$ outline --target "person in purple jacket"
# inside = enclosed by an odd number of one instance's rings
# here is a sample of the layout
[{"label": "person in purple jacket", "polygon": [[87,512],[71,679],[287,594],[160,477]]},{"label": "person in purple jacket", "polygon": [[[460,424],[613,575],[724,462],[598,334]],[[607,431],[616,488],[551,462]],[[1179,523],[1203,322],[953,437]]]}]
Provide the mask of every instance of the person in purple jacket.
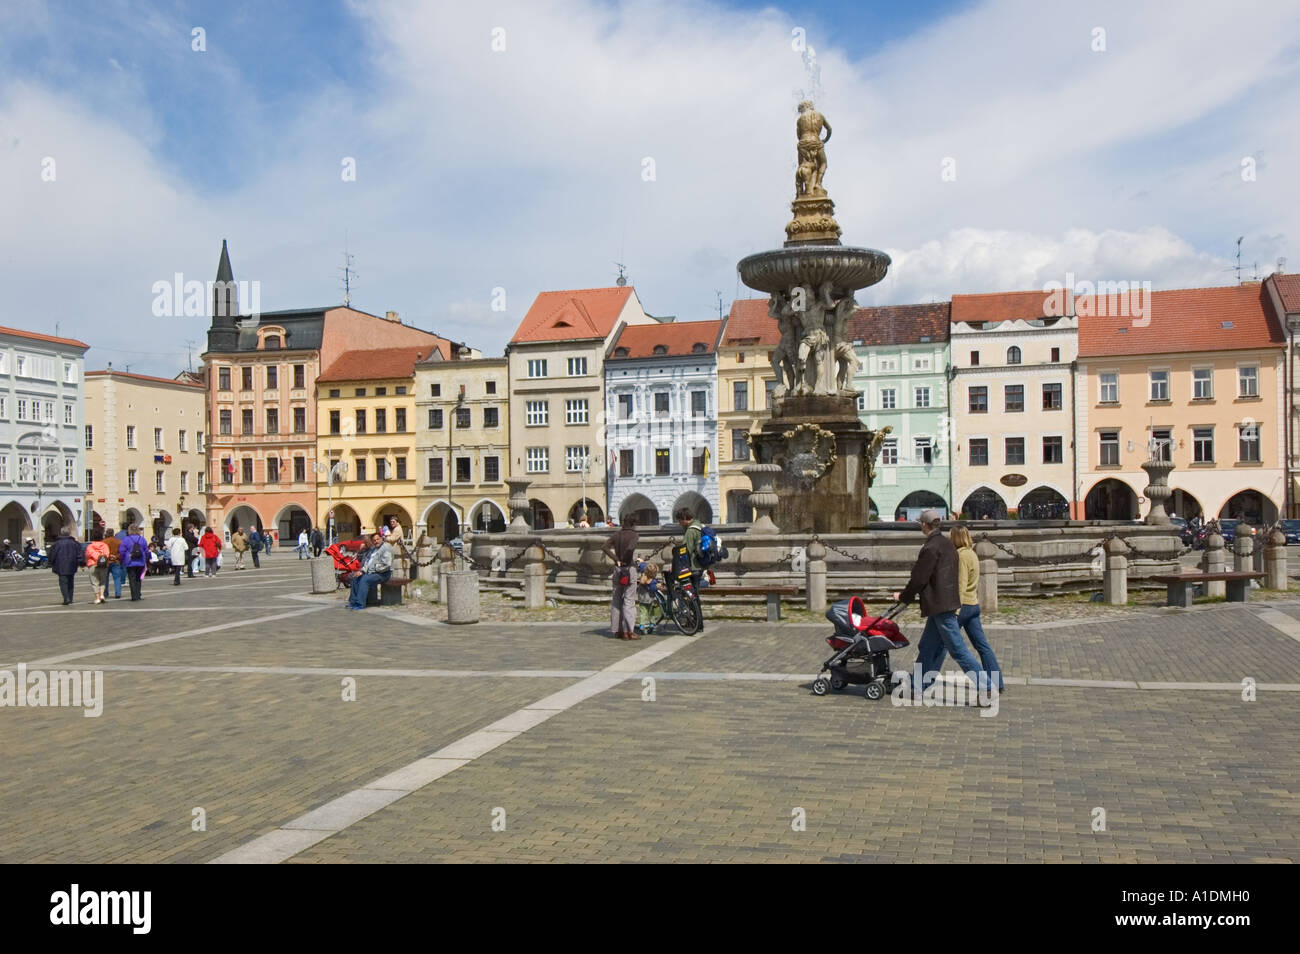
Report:
[{"label": "person in purple jacket", "polygon": [[141,601],[141,582],[148,566],[149,543],[140,535],[138,525],[130,524],[127,535],[122,539],[119,550],[120,559],[125,571],[130,590],[130,601]]}]

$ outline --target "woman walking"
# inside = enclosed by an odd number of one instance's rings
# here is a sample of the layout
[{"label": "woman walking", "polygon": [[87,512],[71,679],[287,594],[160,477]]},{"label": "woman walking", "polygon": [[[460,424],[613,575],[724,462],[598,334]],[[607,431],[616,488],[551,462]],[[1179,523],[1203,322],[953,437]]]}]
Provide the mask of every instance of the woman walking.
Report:
[{"label": "woman walking", "polygon": [[168,544],[168,551],[170,555],[171,565],[174,575],[174,585],[180,586],[182,568],[186,565],[189,547],[179,528],[174,528]]},{"label": "woman walking", "polygon": [[639,539],[634,529],[636,520],[630,516],[621,528],[607,538],[602,551],[607,556],[615,563],[613,575],[613,593],[611,603],[611,631],[615,638],[627,640],[636,640],[641,638],[636,632],[636,609],[637,577],[634,552]]},{"label": "woman walking", "polygon": [[93,582],[94,596],[92,604],[101,604],[105,602],[105,591],[109,576],[110,562],[110,553],[108,545],[104,541],[104,532],[102,528],[96,527],[91,534],[91,542],[86,545],[85,565],[90,570]]},{"label": "woman walking", "polygon": [[204,569],[205,577],[211,578],[215,575],[217,568],[217,559],[222,548],[222,542],[209,526],[204,532],[199,542],[199,547],[204,560]]},{"label": "woman walking", "polygon": [[142,600],[141,583],[148,567],[148,555],[149,543],[140,535],[138,524],[130,524],[127,535],[121,542],[119,554],[123,566],[125,570],[131,601],[138,601]]},{"label": "woman walking", "polygon": [[958,580],[961,605],[958,614],[958,625],[966,634],[978,655],[983,668],[987,672],[990,683],[996,678],[998,692],[1003,691],[1004,685],[999,664],[982,627],[978,597],[979,563],[969,530],[963,526],[956,526],[950,532],[950,538],[958,553]]}]

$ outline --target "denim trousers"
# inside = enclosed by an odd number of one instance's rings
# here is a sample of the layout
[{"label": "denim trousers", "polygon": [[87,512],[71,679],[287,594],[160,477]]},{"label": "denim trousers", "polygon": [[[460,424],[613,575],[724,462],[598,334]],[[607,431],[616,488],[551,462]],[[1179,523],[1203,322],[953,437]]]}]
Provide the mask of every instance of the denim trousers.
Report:
[{"label": "denim trousers", "polygon": [[978,655],[985,671],[990,674],[990,680],[996,675],[998,691],[1002,691],[1004,687],[1000,666],[982,627],[980,616],[980,608],[978,604],[962,605],[958,613],[958,624],[965,632]]},{"label": "denim trousers", "polygon": [[366,573],[352,583],[348,605],[356,609],[365,609],[368,593],[371,586],[385,582],[391,577],[391,570],[380,573]]},{"label": "denim trousers", "polygon": [[111,563],[109,566],[111,580],[113,585],[115,597],[120,597],[123,584],[126,580],[126,572],[124,566],[120,563]]},{"label": "denim trousers", "polygon": [[[956,612],[949,611],[928,616],[922,635],[918,643],[917,660],[926,687],[933,681],[932,673],[938,673],[946,656],[950,653],[962,672],[972,674],[977,681],[982,670],[980,664],[962,639]],[[914,692],[919,693],[924,687],[913,685]]]}]

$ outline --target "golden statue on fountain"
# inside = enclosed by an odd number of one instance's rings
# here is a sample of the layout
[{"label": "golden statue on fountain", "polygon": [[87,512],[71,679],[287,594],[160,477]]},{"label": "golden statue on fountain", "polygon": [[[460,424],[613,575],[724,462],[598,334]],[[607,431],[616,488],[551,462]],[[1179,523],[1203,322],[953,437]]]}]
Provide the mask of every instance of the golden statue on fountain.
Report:
[{"label": "golden statue on fountain", "polygon": [[[796,196],[792,204],[793,220],[786,226],[787,246],[794,244],[839,244],[840,229],[833,216],[834,205],[822,184],[827,165],[824,146],[830,139],[832,132],[830,124],[808,99],[799,104],[796,123],[798,164],[795,178]],[[825,129],[825,139],[820,135]]]}]

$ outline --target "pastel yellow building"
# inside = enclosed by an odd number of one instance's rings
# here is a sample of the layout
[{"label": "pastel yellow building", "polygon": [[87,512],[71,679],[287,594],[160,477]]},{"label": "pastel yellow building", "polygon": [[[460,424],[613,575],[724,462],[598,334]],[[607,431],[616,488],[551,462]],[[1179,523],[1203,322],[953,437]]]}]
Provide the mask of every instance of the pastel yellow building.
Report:
[{"label": "pastel yellow building", "polygon": [[768,299],[734,300],[718,350],[717,363],[718,387],[718,490],[721,509],[720,523],[743,523],[752,521],[753,514],[747,500],[752,485],[742,468],[752,461],[747,434],[757,431],[770,414],[770,391],[777,384],[769,357],[780,340],[777,323],[768,316]]}]

